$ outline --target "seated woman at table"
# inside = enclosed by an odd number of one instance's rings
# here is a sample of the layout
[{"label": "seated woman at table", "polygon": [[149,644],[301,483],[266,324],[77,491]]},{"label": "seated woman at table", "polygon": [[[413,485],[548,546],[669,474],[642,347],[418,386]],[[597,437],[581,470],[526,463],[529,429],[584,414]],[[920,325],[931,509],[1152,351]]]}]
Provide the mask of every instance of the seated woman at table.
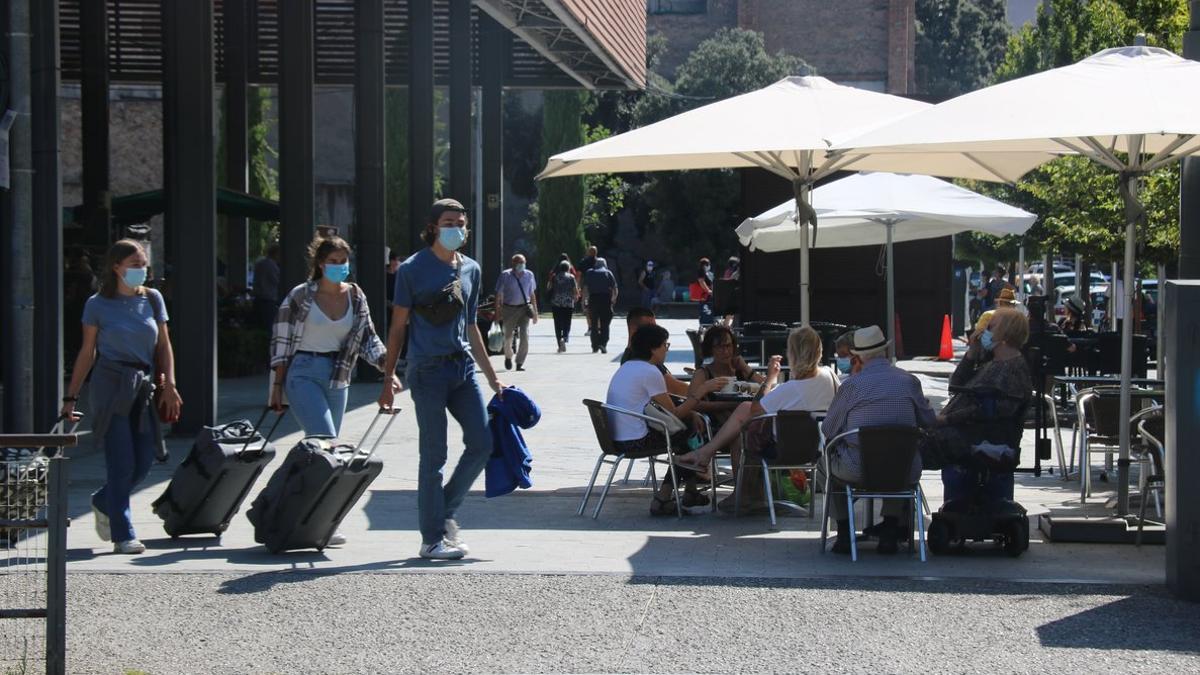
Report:
[{"label": "seated woman at table", "polygon": [[[818,333],[810,327],[805,326],[791,331],[787,340],[788,361],[791,369],[789,380],[775,387],[759,401],[740,403],[712,440],[693,451],[678,458],[677,463],[692,469],[707,468],[717,452],[726,447],[730,449],[734,471],[740,465],[741,431],[746,428],[751,454],[772,441],[770,420],[759,420],[747,425],[755,417],[784,410],[820,412],[827,409],[839,386],[839,379],[832,369],[820,366],[822,355],[822,342]],[[758,478],[760,472],[750,472],[743,480],[742,484],[747,493],[741,501],[752,510],[762,505],[762,486]],[[771,359],[766,380],[768,386],[773,385],[778,377],[780,366],[779,359]],[[718,505],[725,511],[732,510],[735,499],[731,496]]]},{"label": "seated woman at table", "polygon": [[[722,388],[727,380],[718,377],[693,387],[686,399],[681,405],[674,405],[659,368],[664,362],[670,346],[668,330],[650,323],[637,329],[630,340],[630,359],[620,366],[611,379],[606,397],[608,404],[641,414],[652,400],[690,426],[699,428],[700,422],[694,414],[701,397]],[[664,448],[667,442],[660,430],[648,426],[645,420],[628,415],[610,413],[613,439],[619,451],[639,457],[646,448]],[[676,504],[669,475],[665,477],[649,509],[652,515],[676,515]],[[681,468],[676,470],[676,477],[687,486],[681,502],[686,506],[701,506],[709,503],[708,498],[697,491],[695,472]],[[690,427],[671,436],[670,443],[673,454],[688,451],[687,439],[691,432]]]},{"label": "seated woman at table", "polygon": [[950,387],[970,390],[954,393],[938,415],[937,420],[922,448],[924,469],[936,469],[968,461],[976,445],[986,443],[1013,448],[1010,460],[1016,462],[1022,426],[1014,418],[1029,402],[1032,396],[1032,381],[1029,368],[1021,349],[1029,337],[1028,319],[1017,309],[1002,308],[995,310],[986,329],[972,337],[969,347],[950,379]]},{"label": "seated woman at table", "polygon": [[[734,379],[740,381],[762,383],[766,381],[763,375],[755,372],[740,355],[738,342],[732,330],[722,325],[716,325],[705,331],[701,344],[701,353],[705,363],[693,375],[693,384],[702,384],[714,378]],[[739,403],[720,401],[701,401],[697,409],[711,418],[716,426],[721,427]]]}]

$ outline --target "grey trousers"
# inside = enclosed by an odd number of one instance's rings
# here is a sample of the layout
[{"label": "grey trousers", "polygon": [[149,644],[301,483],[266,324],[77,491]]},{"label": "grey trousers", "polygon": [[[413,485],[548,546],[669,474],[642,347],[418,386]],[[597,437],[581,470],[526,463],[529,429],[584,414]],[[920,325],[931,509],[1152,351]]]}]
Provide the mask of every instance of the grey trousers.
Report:
[{"label": "grey trousers", "polygon": [[506,359],[514,359],[512,343],[514,333],[517,333],[518,345],[515,360],[517,365],[523,364],[527,358],[529,344],[528,329],[531,320],[526,311],[524,305],[517,306],[503,305],[501,309],[501,319],[504,338],[504,354]]}]

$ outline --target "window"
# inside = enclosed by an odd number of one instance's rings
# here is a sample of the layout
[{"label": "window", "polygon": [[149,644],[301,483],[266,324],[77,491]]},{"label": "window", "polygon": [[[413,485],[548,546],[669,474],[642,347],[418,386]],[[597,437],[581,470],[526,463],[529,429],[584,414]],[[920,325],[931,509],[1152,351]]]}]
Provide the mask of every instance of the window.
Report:
[{"label": "window", "polygon": [[647,10],[648,14],[703,14],[707,13],[707,0],[647,0]]}]

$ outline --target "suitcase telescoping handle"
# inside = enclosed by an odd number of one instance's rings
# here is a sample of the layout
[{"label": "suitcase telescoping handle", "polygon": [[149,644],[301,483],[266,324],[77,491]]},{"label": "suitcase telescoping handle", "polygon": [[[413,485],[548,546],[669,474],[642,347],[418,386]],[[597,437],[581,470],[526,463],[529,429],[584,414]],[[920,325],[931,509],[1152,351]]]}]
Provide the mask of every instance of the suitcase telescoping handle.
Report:
[{"label": "suitcase telescoping handle", "polygon": [[[258,421],[255,425],[252,432],[248,437],[243,447],[238,454],[244,453],[259,431],[262,427],[268,414],[272,411],[272,407],[266,406]],[[284,417],[283,413],[279,413],[271,428],[263,438],[263,449],[266,445],[269,442]]]},{"label": "suitcase telescoping handle", "polygon": [[[380,443],[385,436],[401,410],[398,406],[390,408],[380,408],[378,413],[372,420],[359,443],[355,449],[355,453],[350,460],[352,462],[361,456],[364,463],[370,460]],[[370,448],[364,455],[361,454],[367,443],[375,426],[382,417],[387,417],[388,421],[375,439]]]}]

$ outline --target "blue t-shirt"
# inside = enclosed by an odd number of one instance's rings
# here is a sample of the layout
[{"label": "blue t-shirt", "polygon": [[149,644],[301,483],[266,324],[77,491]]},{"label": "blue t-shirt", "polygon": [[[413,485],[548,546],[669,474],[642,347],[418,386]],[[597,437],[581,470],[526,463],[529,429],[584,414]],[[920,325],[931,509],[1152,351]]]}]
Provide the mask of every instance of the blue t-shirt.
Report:
[{"label": "blue t-shirt", "polygon": [[[407,360],[412,361],[426,357],[450,355],[470,350],[466,328],[474,323],[478,305],[481,271],[477,263],[464,255],[460,255],[462,292],[465,308],[455,319],[440,326],[433,325],[416,312],[410,313],[408,339]],[[394,305],[411,309],[416,305],[429,304],[439,297],[442,290],[456,278],[455,268],[439,259],[428,246],[412,255],[400,265],[396,274],[394,293]]]},{"label": "blue t-shirt", "polygon": [[136,363],[151,366],[155,363],[155,351],[158,335],[158,323],[168,321],[165,304],[159,291],[147,288],[146,295],[123,296],[119,294],[110,299],[95,293],[86,302],[82,316],[82,324],[98,327],[97,348],[100,356],[109,360]]}]

